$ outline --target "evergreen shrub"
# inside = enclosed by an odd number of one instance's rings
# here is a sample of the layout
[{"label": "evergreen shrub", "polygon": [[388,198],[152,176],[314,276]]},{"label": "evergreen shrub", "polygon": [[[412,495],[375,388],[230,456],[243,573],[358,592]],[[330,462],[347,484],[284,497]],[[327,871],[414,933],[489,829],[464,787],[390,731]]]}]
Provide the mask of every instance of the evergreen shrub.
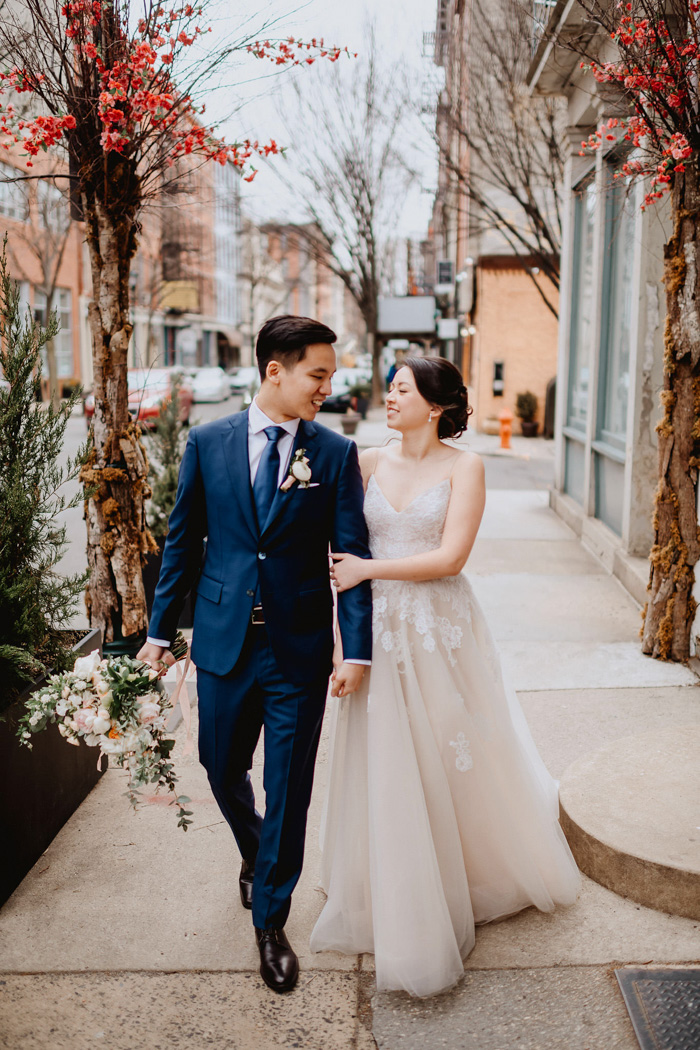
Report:
[{"label": "evergreen shrub", "polygon": [[179,396],[181,379],[174,375],[171,390],[171,397],[162,404],[154,431],[149,440],[148,447],[152,492],[148,513],[148,524],[154,538],[162,548],[168,532],[168,521],[175,504],[180,464],[184,450],[185,436],[185,425],[180,418],[180,405]]},{"label": "evergreen shrub", "polygon": [[7,272],[5,244],[0,257],[0,401],[0,709],[8,706],[24,686],[49,668],[64,670],[75,656],[69,651],[76,637],[66,630],[88,578],[88,572],[64,578],[55,569],[66,548],[66,528],[59,521],[60,512],[79,505],[85,497],[81,488],[70,500],[58,492],[63,485],[76,479],[88,449],[87,443],[64,468],[59,465],[67,423],[80,397],[79,389],[57,409],[39,403],[42,348],[60,329],[54,313],[45,328],[20,315],[19,291]]}]

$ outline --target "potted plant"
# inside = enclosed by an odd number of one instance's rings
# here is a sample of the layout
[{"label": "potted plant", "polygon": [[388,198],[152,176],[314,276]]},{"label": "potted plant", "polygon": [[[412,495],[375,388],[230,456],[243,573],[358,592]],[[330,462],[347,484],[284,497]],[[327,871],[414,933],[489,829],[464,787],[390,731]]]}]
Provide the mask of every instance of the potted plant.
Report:
[{"label": "potted plant", "polygon": [[532,437],[536,436],[538,429],[538,423],[535,419],[538,404],[536,395],[529,391],[525,391],[518,394],[516,398],[516,405],[515,412],[521,421],[521,430],[524,437]]},{"label": "potted plant", "polygon": [[352,400],[352,405],[355,411],[359,413],[362,419],[366,419],[367,412],[370,404],[371,396],[371,384],[367,382],[359,382],[352,386],[348,392]]},{"label": "potted plant", "polygon": [[88,749],[67,748],[54,724],[34,753],[22,747],[16,735],[27,697],[42,684],[48,671],[72,667],[77,652],[100,648],[100,632],[70,631],[68,625],[87,581],[87,573],[61,577],[55,569],[66,548],[65,527],[56,522],[61,511],[82,504],[85,494],[80,488],[70,500],[58,493],[62,485],[76,479],[87,452],[87,444],[63,469],[58,462],[68,421],[80,395],[79,390],[57,408],[36,404],[40,385],[42,346],[59,331],[55,314],[44,328],[20,317],[19,293],[8,275],[4,250],[0,256],[0,366],[4,381],[0,386],[0,792],[6,801],[0,816],[0,836],[3,846],[0,867],[0,904],[6,899],[101,776]]},{"label": "potted plant", "polygon": [[341,424],[343,432],[346,436],[354,435],[357,429],[357,427],[362,417],[359,412],[355,411],[350,406],[345,414],[341,416]]},{"label": "potted plant", "polygon": [[[145,556],[143,567],[143,579],[148,611],[150,615],[161,566],[164,547],[169,527],[169,518],[175,504],[180,464],[184,449],[186,430],[179,408],[179,394],[180,378],[175,376],[170,399],[162,403],[154,430],[148,437],[149,468],[152,490],[148,511],[148,524],[157,548],[154,552]],[[181,628],[193,627],[194,595],[190,594],[186,600],[179,622]]]}]

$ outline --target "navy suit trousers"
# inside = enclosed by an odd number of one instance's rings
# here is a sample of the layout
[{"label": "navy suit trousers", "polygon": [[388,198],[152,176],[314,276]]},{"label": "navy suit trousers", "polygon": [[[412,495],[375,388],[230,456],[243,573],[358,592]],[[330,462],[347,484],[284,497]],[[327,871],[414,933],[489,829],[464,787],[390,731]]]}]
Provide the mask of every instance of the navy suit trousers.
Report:
[{"label": "navy suit trousers", "polygon": [[[328,684],[327,668],[318,682],[301,686],[290,684],[279,671],[264,624],[249,627],[243,650],[233,670],[223,677],[198,669],[199,757],[206,770],[214,796],[232,830],[242,856],[256,865],[253,889],[253,923],[257,928],[284,927],[290,908],[291,896],[302,870],[307,814]],[[264,769],[265,817],[257,812],[249,772],[260,733],[264,725]]]}]

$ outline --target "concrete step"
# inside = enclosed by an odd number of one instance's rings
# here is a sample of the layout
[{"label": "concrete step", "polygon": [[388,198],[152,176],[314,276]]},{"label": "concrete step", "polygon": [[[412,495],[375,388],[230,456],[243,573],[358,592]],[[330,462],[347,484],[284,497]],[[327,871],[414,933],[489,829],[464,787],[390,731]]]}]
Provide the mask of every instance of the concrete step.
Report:
[{"label": "concrete step", "polygon": [[574,762],[560,780],[561,824],[581,870],[595,881],[617,893],[653,909],[700,920],[700,725],[687,725],[623,738]]}]

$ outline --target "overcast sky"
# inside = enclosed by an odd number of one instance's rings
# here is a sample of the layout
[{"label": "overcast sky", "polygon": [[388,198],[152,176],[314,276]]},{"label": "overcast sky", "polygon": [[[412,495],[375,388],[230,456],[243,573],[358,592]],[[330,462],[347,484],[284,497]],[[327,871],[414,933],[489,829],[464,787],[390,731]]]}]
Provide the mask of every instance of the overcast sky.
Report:
[{"label": "overcast sky", "polygon": [[[375,25],[379,53],[388,64],[399,63],[419,96],[426,78],[436,79],[437,70],[430,60],[421,55],[423,31],[433,31],[435,22],[435,0],[386,0],[371,7],[349,0],[311,0],[301,5],[274,0],[260,12],[260,5],[252,0],[215,0],[210,10],[214,15],[214,34],[208,39],[213,43],[238,32],[242,26],[255,33],[264,19],[279,20],[275,28],[268,30],[268,36],[313,38],[322,36],[328,45],[346,46],[361,54],[366,45],[365,32],[370,13]],[[228,115],[238,100],[242,106],[233,118],[226,120],[222,128],[228,140],[253,135],[263,141],[275,138],[292,152],[302,144],[287,141],[288,134],[279,116],[289,91],[290,76],[308,75],[304,69],[274,75],[274,66],[252,59],[245,59],[228,73],[224,85],[210,95],[207,112],[210,119],[221,119]],[[436,159],[426,138],[417,146],[419,135],[405,145],[411,152],[410,162],[422,171],[421,185],[412,190],[404,212],[399,232],[403,235],[425,236],[432,206],[432,193],[436,180]],[[243,184],[243,204],[258,218],[300,219],[291,197],[286,197],[273,173],[261,166],[253,184]],[[323,75],[323,63],[313,67],[319,77]],[[302,146],[306,149],[314,147],[310,143]]]}]

